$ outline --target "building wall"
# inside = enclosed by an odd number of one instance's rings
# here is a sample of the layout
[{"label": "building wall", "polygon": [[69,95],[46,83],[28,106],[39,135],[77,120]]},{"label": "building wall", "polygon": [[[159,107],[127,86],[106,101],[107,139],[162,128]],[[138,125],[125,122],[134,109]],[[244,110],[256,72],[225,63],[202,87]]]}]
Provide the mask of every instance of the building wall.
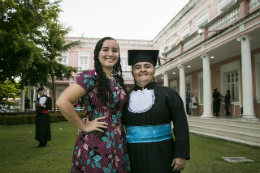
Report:
[{"label": "building wall", "polygon": [[[210,37],[216,33],[217,36],[209,42],[207,34],[208,30],[204,30],[205,33],[198,39],[204,38],[199,43],[204,41],[203,46],[197,47],[190,52],[183,51],[183,47],[190,40],[181,40],[181,32],[185,26],[189,25],[189,35],[193,35],[187,39],[195,38],[197,30],[198,30],[197,23],[198,15],[207,9],[208,21],[209,22],[221,21],[220,23],[224,20],[223,15],[219,17],[219,15],[225,13],[224,11],[221,12],[218,3],[222,1],[212,0],[191,0],[157,35],[153,40],[135,40],[119,39],[117,40],[120,46],[121,55],[125,58],[129,49],[160,49],[169,46],[169,42],[173,36],[176,38],[176,47],[172,50],[179,50],[178,54],[181,55],[178,60],[171,63],[167,58],[164,62],[168,64],[162,65],[164,69],[171,69],[175,68],[180,64],[184,64],[197,59],[201,56],[202,49],[207,50],[204,52],[209,52],[217,49],[221,51],[221,47],[225,46],[242,34],[246,34],[260,28],[260,16],[253,19],[244,24],[225,33],[218,36],[215,31]],[[242,72],[241,55],[229,55],[226,59],[211,65],[211,88],[213,93],[213,88],[218,88],[222,95],[226,95],[223,87],[222,89],[222,78],[223,74],[221,74],[222,67],[227,65],[230,63],[239,62],[239,74],[240,97],[239,103],[232,103],[229,110],[238,117],[240,116],[240,103],[243,103],[242,88]],[[89,69],[94,69],[94,48],[98,39],[86,38],[82,39],[83,44],[82,48],[77,48],[73,51],[69,52],[69,65],[76,67],[78,66],[78,53],[81,51],[90,51],[90,57],[89,62],[90,64]],[[240,1],[236,4],[234,9],[239,9],[239,17],[232,20],[230,18],[224,22],[229,22],[224,28],[229,26],[236,25],[238,21],[243,18],[246,18],[249,13],[255,11],[260,8],[260,5],[252,10],[249,10],[249,4],[252,0],[248,1]],[[192,92],[196,96],[198,104],[199,102],[199,96],[200,92],[199,83],[199,74],[204,70],[202,68],[186,74],[186,76],[192,76]],[[255,59],[254,55],[260,53],[259,45],[258,48],[254,48],[251,59],[252,61],[253,89],[254,100],[256,97],[256,84]],[[255,108],[256,117],[260,117],[260,103],[256,103]],[[177,82],[177,91],[180,91],[179,84],[179,77],[169,78],[169,82],[176,80]],[[133,87],[131,76],[128,76],[126,83],[129,88]],[[181,22],[171,28],[169,27],[175,19],[181,19]],[[203,114],[203,104],[199,104],[198,107],[199,114]],[[194,2],[201,3],[194,6],[189,13],[187,10]],[[156,75],[161,75],[165,71],[161,69],[157,69]],[[222,102],[221,107],[221,114],[225,114],[224,105]],[[227,10],[227,16],[232,16],[230,12],[234,13],[231,8],[231,11]],[[241,52],[240,47],[236,47],[237,51]],[[71,38],[76,40],[82,38]],[[159,82],[160,85],[163,85],[163,82]],[[247,27],[250,29],[242,29]],[[168,58],[174,58],[173,56]]]}]

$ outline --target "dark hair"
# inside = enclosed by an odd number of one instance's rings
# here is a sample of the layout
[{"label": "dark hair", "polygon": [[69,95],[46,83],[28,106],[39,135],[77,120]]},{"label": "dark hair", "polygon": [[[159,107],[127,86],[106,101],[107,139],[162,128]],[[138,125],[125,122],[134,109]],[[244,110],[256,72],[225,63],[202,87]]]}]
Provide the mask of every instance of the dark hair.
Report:
[{"label": "dark hair", "polygon": [[[101,100],[103,104],[103,105],[107,105],[107,103],[112,103],[113,99],[111,96],[110,99],[107,95],[107,91],[108,91],[110,96],[112,95],[112,92],[110,88],[110,82],[106,75],[106,74],[103,70],[103,68],[99,60],[99,53],[103,45],[103,42],[106,40],[116,40],[110,37],[105,37],[100,40],[97,43],[94,50],[94,64],[95,70],[98,76],[96,80],[98,85],[97,86],[97,92],[98,96]],[[112,75],[120,85],[123,89],[126,94],[126,100],[125,107],[128,106],[129,95],[124,84],[124,80],[122,76],[122,70],[120,62],[121,62],[120,57],[120,51],[118,61],[114,66],[112,70]]]},{"label": "dark hair", "polygon": [[41,87],[37,89],[39,90],[37,92],[43,91],[44,89],[45,88]]},{"label": "dark hair", "polygon": [[230,90],[227,90],[228,93],[230,93]]}]

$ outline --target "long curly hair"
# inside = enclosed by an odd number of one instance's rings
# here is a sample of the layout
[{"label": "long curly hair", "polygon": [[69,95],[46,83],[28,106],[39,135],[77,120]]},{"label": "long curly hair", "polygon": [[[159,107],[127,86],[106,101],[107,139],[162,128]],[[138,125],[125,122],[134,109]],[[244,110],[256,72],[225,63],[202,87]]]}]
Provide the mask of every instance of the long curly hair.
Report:
[{"label": "long curly hair", "polygon": [[[113,101],[112,92],[110,88],[110,81],[107,77],[105,71],[104,73],[103,68],[99,60],[99,53],[103,45],[103,42],[106,40],[114,40],[117,42],[116,40],[110,37],[105,37],[101,39],[97,42],[97,43],[94,50],[94,67],[98,76],[96,80],[97,80],[97,92],[98,96],[101,100],[103,104],[104,105],[108,105],[108,103],[112,103]],[[123,78],[121,64],[120,53],[119,51],[119,56],[118,61],[114,66],[112,70],[112,75],[114,79],[118,82],[123,89],[126,94],[126,102],[124,107],[125,109],[128,105],[129,101],[129,93],[126,89]],[[108,91],[109,95],[108,97],[107,93]]]}]

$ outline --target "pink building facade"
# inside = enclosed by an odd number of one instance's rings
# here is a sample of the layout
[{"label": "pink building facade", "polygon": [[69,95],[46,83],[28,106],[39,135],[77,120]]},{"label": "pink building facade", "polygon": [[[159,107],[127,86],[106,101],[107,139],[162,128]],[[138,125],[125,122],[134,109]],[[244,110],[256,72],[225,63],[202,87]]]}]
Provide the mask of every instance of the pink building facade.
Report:
[{"label": "pink building facade", "polygon": [[[160,50],[160,57],[161,65],[156,65],[156,75],[155,79],[158,84],[170,87],[177,91],[184,101],[186,92],[194,94],[197,100],[198,106],[198,114],[203,118],[208,118],[213,117],[212,112],[212,93],[214,88],[218,88],[221,94],[225,95],[227,90],[231,90],[231,104],[230,108],[231,116],[241,118],[240,108],[242,105],[243,109],[242,120],[249,121],[257,121],[260,116],[260,2],[257,0],[191,0],[156,36],[153,40],[141,40],[117,39],[120,46],[121,65],[122,65],[125,82],[128,89],[132,88],[134,84],[130,66],[127,65],[127,50],[132,49],[153,49]],[[74,38],[69,37],[67,41],[81,40],[82,46],[74,49],[63,55],[61,63],[75,67],[79,67],[84,70],[94,68],[93,53],[95,45],[99,39],[82,37]],[[62,91],[69,86],[72,80],[55,81],[56,98],[58,98]],[[222,101],[221,104],[220,114],[225,116],[224,104]],[[51,97],[53,92],[50,92]]]}]

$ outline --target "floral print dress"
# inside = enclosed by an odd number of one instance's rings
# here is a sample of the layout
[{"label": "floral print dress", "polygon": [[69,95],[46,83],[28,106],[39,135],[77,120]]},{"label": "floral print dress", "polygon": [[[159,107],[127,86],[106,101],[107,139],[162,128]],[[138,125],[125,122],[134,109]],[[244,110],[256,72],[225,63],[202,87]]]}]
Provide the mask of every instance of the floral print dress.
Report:
[{"label": "floral print dress", "polygon": [[76,141],[73,156],[71,171],[73,173],[79,172],[98,173],[104,172],[107,173],[127,173],[131,171],[129,159],[127,152],[126,146],[125,133],[123,128],[121,119],[123,106],[126,100],[126,95],[122,87],[115,80],[110,80],[110,88],[113,94],[108,97],[113,97],[113,102],[108,106],[103,106],[101,100],[97,97],[97,93],[96,80],[97,76],[94,70],[87,70],[77,76],[75,83],[76,83],[85,89],[87,93],[84,97],[84,102],[85,112],[86,118],[88,115],[90,122],[96,118],[101,117],[107,117],[103,120],[108,123],[107,129],[103,129],[105,132],[101,132],[95,131],[88,134],[84,133],[80,133]]}]

